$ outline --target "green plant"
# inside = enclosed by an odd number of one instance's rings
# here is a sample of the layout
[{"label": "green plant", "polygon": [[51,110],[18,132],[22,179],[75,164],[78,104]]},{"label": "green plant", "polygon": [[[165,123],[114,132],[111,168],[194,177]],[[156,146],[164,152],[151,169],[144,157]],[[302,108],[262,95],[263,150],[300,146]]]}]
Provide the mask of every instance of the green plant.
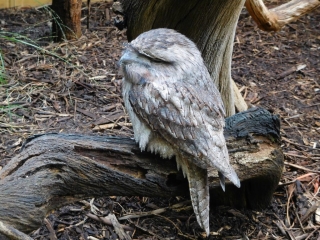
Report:
[{"label": "green plant", "polygon": [[59,59],[67,62],[66,60],[58,55],[43,48],[39,46],[36,42],[29,38],[23,35],[16,33],[8,32],[4,32],[4,31],[0,33],[0,40],[2,37],[2,39],[16,43],[19,43],[27,45],[32,47],[40,51],[45,54],[53,56]]},{"label": "green plant", "polygon": [[4,84],[6,83],[5,72],[5,67],[3,57],[1,50],[0,48],[0,85]]},{"label": "green plant", "polygon": [[[67,26],[63,24],[63,22],[57,13],[50,8],[51,7],[45,6],[44,9],[47,13],[47,14],[51,16],[51,22],[56,26],[56,30],[59,29],[63,36],[63,39],[66,39],[65,31],[63,30],[67,29],[72,30],[67,27]],[[53,38],[58,37],[56,36],[50,36]],[[56,33],[57,32],[53,33],[56,34]]]},{"label": "green plant", "polygon": [[[2,39],[16,43],[20,43],[32,47],[37,50],[44,54],[55,57],[56,58],[77,69],[85,75],[87,76],[87,74],[82,71],[79,67],[73,64],[66,59],[51,51],[45,50],[47,49],[43,48],[40,46],[33,40],[23,35],[16,33],[2,31],[1,33],[0,31],[0,39]],[[2,63],[4,63],[3,60]]]}]

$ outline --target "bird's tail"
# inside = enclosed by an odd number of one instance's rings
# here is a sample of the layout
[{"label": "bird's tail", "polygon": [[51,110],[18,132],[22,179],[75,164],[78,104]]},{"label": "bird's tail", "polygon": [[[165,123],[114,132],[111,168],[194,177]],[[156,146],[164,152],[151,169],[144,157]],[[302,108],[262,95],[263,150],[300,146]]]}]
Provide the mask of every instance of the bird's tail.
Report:
[{"label": "bird's tail", "polygon": [[202,229],[204,229],[208,237],[210,232],[209,225],[209,193],[208,174],[206,169],[203,169],[185,159],[177,159],[178,167],[181,167],[185,177],[187,177],[189,183],[190,195],[193,208],[197,221]]}]

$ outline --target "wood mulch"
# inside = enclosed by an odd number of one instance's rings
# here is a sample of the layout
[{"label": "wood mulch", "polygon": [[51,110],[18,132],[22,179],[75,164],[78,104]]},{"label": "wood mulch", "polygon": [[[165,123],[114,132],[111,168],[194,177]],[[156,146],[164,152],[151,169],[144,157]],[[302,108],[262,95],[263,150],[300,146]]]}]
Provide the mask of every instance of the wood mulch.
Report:
[{"label": "wood mulch", "polygon": [[[272,33],[260,31],[244,9],[240,17],[234,45],[232,76],[249,105],[259,106],[281,116],[282,147],[285,155],[285,166],[283,176],[269,208],[258,211],[231,208],[223,206],[211,209],[211,239],[320,239],[320,196],[319,192],[320,156],[320,8],[283,28],[280,32]],[[125,32],[117,30],[113,23],[114,15],[108,16],[109,3],[97,3],[92,5],[89,31],[85,27],[87,21],[83,20],[83,36],[74,42],[52,43],[50,37],[50,14],[46,8],[32,9],[10,9],[0,10],[0,35],[11,36],[26,42],[21,36],[27,37],[42,47],[40,51],[31,46],[7,39],[0,38],[0,49],[4,60],[7,83],[0,85],[0,170],[20,149],[25,139],[34,134],[52,132],[123,136],[132,136],[131,124],[124,110],[121,94],[121,76],[118,72],[117,63],[126,40]],[[196,239],[202,236],[189,202],[183,197],[165,199],[138,197],[106,196],[105,198],[89,199],[65,206],[51,214],[45,219],[42,227],[30,234],[35,239],[119,239],[119,230],[123,227],[114,227],[116,217],[133,239]],[[122,219],[125,214],[132,214],[132,218]],[[103,223],[97,216],[102,216],[106,219]],[[86,16],[86,8],[82,15]],[[272,5],[274,1],[267,1]]]}]

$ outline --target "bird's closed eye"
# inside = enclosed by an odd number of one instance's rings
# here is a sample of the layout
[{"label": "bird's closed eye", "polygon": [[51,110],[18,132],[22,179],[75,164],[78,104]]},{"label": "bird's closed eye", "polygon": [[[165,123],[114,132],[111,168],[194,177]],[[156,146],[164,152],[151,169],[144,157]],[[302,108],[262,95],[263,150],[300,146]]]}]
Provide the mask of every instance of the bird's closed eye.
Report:
[{"label": "bird's closed eye", "polygon": [[157,63],[170,64],[174,63],[173,62],[167,59],[161,58],[160,56],[158,57],[154,55],[152,55],[152,56],[148,54],[145,52],[139,51],[140,54],[147,58],[152,62]]}]

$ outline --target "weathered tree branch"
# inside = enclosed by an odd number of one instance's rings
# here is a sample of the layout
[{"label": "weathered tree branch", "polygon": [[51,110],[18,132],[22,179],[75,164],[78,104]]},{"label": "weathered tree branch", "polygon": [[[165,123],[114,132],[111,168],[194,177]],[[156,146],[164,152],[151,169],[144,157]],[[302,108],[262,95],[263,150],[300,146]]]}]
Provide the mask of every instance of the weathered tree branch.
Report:
[{"label": "weathered tree branch", "polygon": [[252,17],[257,24],[259,28],[265,31],[279,31],[282,27],[291,22],[295,21],[304,15],[312,11],[316,8],[320,6],[320,0],[293,0],[289,2],[269,10],[264,4],[263,0],[246,0],[245,6]]},{"label": "weathered tree branch", "polygon": [[[26,141],[22,151],[9,162],[0,172],[0,221],[21,231],[28,232],[39,227],[47,214],[54,209],[67,204],[84,198],[113,195],[133,195],[167,197],[179,195],[189,195],[187,181],[177,169],[175,161],[171,159],[162,159],[158,156],[140,151],[132,139],[96,136],[88,136],[65,134],[45,134],[32,137]],[[283,157],[279,144],[279,119],[263,109],[251,109],[246,112],[232,116],[227,121],[225,132],[232,163],[240,178],[242,184],[240,190],[228,183],[225,194],[220,188],[217,173],[214,169],[210,170],[210,183],[212,204],[227,204],[240,207],[259,208],[267,206],[281,176],[283,164]]]}]

